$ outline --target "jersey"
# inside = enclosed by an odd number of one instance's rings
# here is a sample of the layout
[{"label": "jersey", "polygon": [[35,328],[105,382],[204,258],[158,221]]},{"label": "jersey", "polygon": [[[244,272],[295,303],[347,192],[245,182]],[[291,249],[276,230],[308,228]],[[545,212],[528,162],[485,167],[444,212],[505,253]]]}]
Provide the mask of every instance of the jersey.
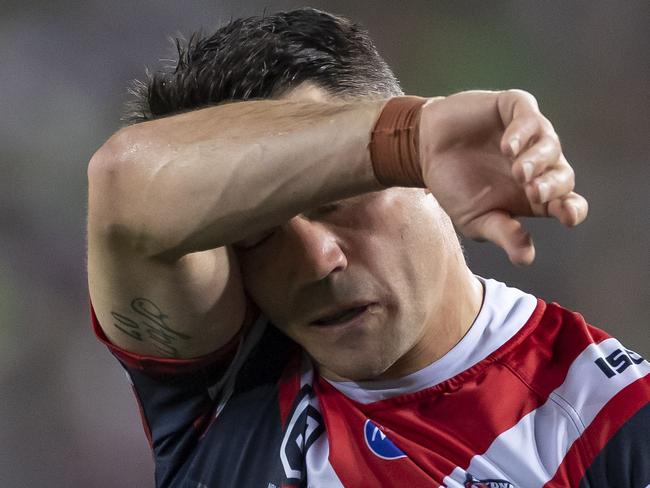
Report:
[{"label": "jersey", "polygon": [[395,381],[335,382],[322,378],[302,350],[261,317],[238,341],[213,354],[192,361],[139,356],[110,344],[92,313],[95,332],[123,365],[140,405],[143,424],[154,454],[156,486],[197,488],[230,487],[455,487],[647,487],[650,483],[650,363],[601,330],[586,323],[582,316],[493,280],[483,280],[485,292],[482,308],[467,334],[446,355],[421,370]]}]

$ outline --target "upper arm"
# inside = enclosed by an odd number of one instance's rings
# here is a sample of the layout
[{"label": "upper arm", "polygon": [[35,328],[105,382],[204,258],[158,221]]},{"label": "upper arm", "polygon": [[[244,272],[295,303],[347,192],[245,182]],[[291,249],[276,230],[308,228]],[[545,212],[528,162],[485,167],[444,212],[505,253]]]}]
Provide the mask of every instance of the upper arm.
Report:
[{"label": "upper arm", "polygon": [[88,282],[91,301],[104,333],[115,345],[134,353],[153,356],[187,358],[202,356],[218,349],[227,343],[240,329],[246,318],[247,307],[237,260],[231,249],[226,246],[172,258],[163,258],[147,253],[140,237],[120,224],[122,220],[114,214],[111,199],[120,197],[110,192],[110,185],[96,183],[99,178],[90,178],[88,217]]},{"label": "upper arm", "polygon": [[248,312],[237,259],[229,245],[195,252],[161,253],[167,243],[158,241],[151,229],[157,227],[151,221],[169,221],[171,209],[160,208],[142,223],[138,211],[142,201],[131,197],[134,189],[123,182],[133,179],[133,172],[123,170],[126,163],[130,169],[140,163],[121,159],[119,141],[109,140],[94,156],[88,167],[89,191],[88,218],[88,276],[90,297],[96,316],[106,336],[114,345],[136,354],[165,357],[192,358],[213,352],[229,342],[241,328],[245,321],[253,318]]},{"label": "upper arm", "polygon": [[167,262],[127,251],[88,230],[88,281],[91,301],[104,333],[115,345],[134,353],[153,356],[187,358],[205,355],[225,345],[241,329],[246,313],[246,304],[237,263],[232,251],[225,247],[189,254],[173,262]]},{"label": "upper arm", "polygon": [[102,233],[89,217],[88,242],[88,274],[90,297],[101,327],[112,343],[131,352],[144,355],[185,358],[197,357],[213,352],[230,341],[243,325],[246,315],[246,302],[237,261],[231,249],[225,247],[188,254],[171,262],[141,254],[116,239]]}]

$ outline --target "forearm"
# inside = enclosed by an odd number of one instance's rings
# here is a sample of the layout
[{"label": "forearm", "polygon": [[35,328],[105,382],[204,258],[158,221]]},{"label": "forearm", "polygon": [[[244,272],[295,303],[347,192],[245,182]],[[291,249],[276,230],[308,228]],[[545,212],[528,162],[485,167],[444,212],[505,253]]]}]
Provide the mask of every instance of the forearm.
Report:
[{"label": "forearm", "polygon": [[303,211],[331,201],[378,189],[368,149],[371,131],[383,105],[382,101],[347,104],[301,103],[282,101],[256,101],[223,105],[141,124],[124,129],[111,138],[95,155],[89,166],[89,225],[102,226],[95,231],[120,234],[134,241],[147,254],[174,257],[231,243],[277,224]]}]

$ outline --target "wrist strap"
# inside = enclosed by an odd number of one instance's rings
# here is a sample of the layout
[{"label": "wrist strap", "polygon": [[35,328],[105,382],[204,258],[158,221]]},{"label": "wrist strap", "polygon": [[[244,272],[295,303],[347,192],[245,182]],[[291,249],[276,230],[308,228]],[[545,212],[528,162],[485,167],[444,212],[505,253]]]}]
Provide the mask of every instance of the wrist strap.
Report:
[{"label": "wrist strap", "polygon": [[403,96],[391,98],[384,107],[373,130],[369,147],[374,172],[378,181],[385,186],[425,187],[419,159],[419,125],[421,108],[428,99],[420,97]]}]

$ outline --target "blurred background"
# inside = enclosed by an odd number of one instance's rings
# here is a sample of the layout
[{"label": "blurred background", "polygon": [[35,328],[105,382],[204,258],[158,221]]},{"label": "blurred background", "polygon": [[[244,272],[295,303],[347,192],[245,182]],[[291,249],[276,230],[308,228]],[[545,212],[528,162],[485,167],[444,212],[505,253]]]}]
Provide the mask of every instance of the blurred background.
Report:
[{"label": "blurred background", "polygon": [[589,322],[604,328],[637,352],[650,357],[649,310],[649,277],[650,85],[650,3],[646,1],[611,2],[602,0],[561,2],[507,1],[314,1],[310,2],[246,0],[176,1],[132,0],[128,2],[4,0],[0,13],[0,487],[153,487],[153,465],[130,388],[116,361],[94,338],[89,328],[85,266],[86,165],[93,152],[118,128],[128,80],[142,76],[146,66],[156,70],[172,52],[169,36],[186,35],[199,28],[210,31],[234,18],[308,5],[350,17],[366,26],[408,94],[442,95],[465,89],[517,87],[532,91],[562,138],[565,151],[577,172],[577,189],[590,200],[590,217],[581,227],[568,231],[555,222],[528,221],[537,244],[538,260],[529,268],[513,268],[500,250],[488,244],[465,243],[470,264],[477,273],[502,280],[583,313]]}]

